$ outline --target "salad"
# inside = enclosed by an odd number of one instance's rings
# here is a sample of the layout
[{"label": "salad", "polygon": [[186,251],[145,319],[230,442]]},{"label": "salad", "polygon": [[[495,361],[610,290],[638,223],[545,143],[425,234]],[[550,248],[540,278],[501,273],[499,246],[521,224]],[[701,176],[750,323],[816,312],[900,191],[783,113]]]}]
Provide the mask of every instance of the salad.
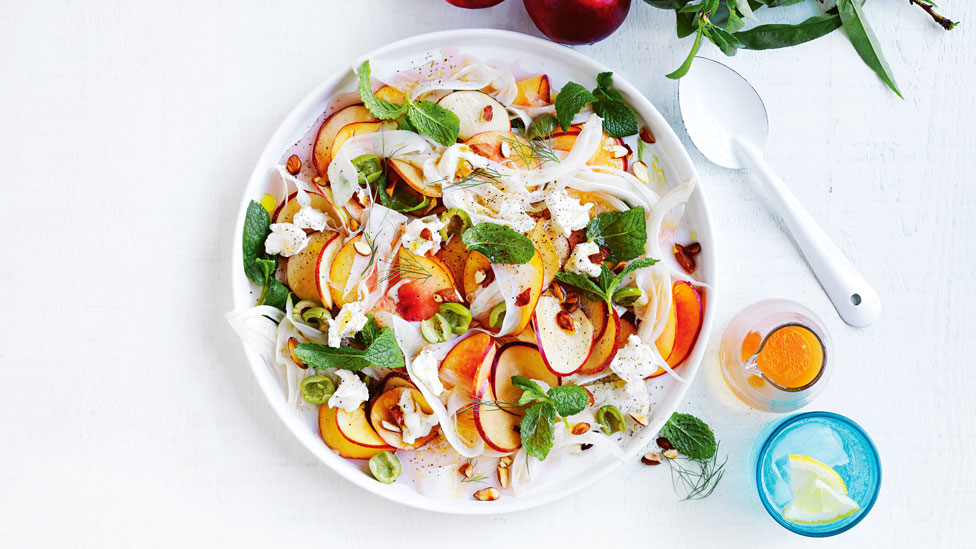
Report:
[{"label": "salad", "polygon": [[648,424],[651,402],[648,379],[666,374],[681,380],[679,367],[691,352],[701,327],[706,286],[693,278],[700,245],[690,237],[681,244],[683,206],[695,187],[692,180],[669,185],[654,155],[654,136],[628,106],[609,73],[600,73],[592,90],[569,81],[555,94],[546,74],[517,79],[511,70],[468,59],[411,70],[390,66],[358,66],[359,90],[336,99],[307,138],[285,153],[269,184],[270,192],[247,206],[243,235],[243,271],[253,284],[256,305],[226,315],[242,339],[280,376],[288,402],[298,413],[317,412],[322,442],[344,458],[369,461],[369,470],[380,482],[394,482],[408,470],[417,481],[434,476],[452,486],[453,494],[488,501],[513,495],[548,468],[583,452],[606,452],[622,458],[621,443]]}]

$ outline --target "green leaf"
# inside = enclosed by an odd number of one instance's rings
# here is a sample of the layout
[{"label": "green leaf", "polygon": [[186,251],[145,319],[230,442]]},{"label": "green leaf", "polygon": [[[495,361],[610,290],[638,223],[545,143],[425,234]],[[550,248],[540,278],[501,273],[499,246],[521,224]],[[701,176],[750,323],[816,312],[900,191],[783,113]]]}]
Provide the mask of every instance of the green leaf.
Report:
[{"label": "green leaf", "polygon": [[622,212],[608,212],[595,216],[590,222],[587,229],[587,239],[609,249],[610,254],[606,260],[614,262],[634,259],[643,254],[647,238],[645,216],[643,207],[638,207]]},{"label": "green leaf", "polygon": [[[593,108],[594,112],[603,118],[603,129],[606,134],[611,137],[624,137],[637,134],[639,130],[639,125],[635,116],[631,110],[621,101],[611,99],[604,95],[593,104]],[[619,93],[616,89],[611,91]]]},{"label": "green leaf", "polygon": [[368,320],[361,331],[358,335],[360,342],[366,347],[372,344],[375,339],[380,335],[380,328],[372,315],[367,315]]},{"label": "green leaf", "polygon": [[520,434],[523,447],[528,454],[541,461],[545,459],[551,450],[554,442],[554,423],[556,415],[555,406],[550,402],[546,401],[534,404],[528,408],[520,423]]},{"label": "green leaf", "polygon": [[252,200],[249,204],[246,211],[244,227],[242,237],[243,265],[244,271],[249,280],[263,288],[257,303],[267,305],[284,310],[287,298],[290,293],[288,288],[275,279],[274,275],[277,268],[277,262],[272,258],[267,258],[264,249],[264,243],[270,231],[270,216],[263,206]]},{"label": "green leaf", "polygon": [[840,16],[835,14],[811,17],[795,25],[781,24],[773,24],[761,25],[748,30],[736,32],[734,35],[744,48],[754,50],[763,50],[790,47],[820,38],[841,27],[841,21]]},{"label": "green leaf", "polygon": [[420,133],[426,134],[442,145],[448,146],[454,144],[457,140],[459,129],[459,119],[456,114],[430,101],[423,100],[416,102],[410,101],[407,115],[410,125]]},{"label": "green leaf", "polygon": [[900,98],[904,99],[894,79],[893,74],[884,57],[879,43],[863,12],[862,8],[859,2],[855,0],[838,0],[837,5],[843,27],[855,49],[862,59]]},{"label": "green leaf", "polygon": [[556,117],[562,129],[566,131],[572,123],[573,118],[579,113],[582,108],[595,100],[594,96],[582,86],[574,82],[568,82],[561,90],[557,96],[555,103]]},{"label": "green leaf", "polygon": [[530,140],[541,138],[548,138],[559,125],[557,118],[552,113],[543,113],[532,121],[526,132],[526,137]]},{"label": "green leaf", "polygon": [[584,297],[592,301],[609,301],[611,297],[606,295],[596,283],[586,276],[582,274],[570,272],[558,272],[555,277],[557,281],[574,286],[582,293]]},{"label": "green leaf", "polygon": [[585,390],[581,387],[574,385],[565,385],[554,387],[549,389],[547,393],[553,403],[558,414],[563,417],[568,417],[579,413],[585,409],[588,403],[589,398]]},{"label": "green leaf", "polygon": [[611,288],[614,278],[613,273],[605,263],[600,264],[601,272],[597,280],[597,285],[601,288],[605,295],[613,297]]},{"label": "green leaf", "polygon": [[351,348],[342,346],[335,348],[319,343],[299,343],[295,349],[295,355],[304,363],[318,370],[325,370],[331,368],[340,368],[349,370],[358,371],[370,365],[364,357],[366,351]]},{"label": "green leaf", "polygon": [[608,291],[611,296],[616,289],[625,277],[637,270],[652,266],[658,262],[658,259],[649,258],[642,258],[631,262],[618,274],[614,278]]},{"label": "green leaf", "polygon": [[707,424],[693,415],[674,412],[660,432],[671,444],[677,450],[691,459],[709,459],[716,453],[716,442],[714,434]]},{"label": "green leaf", "polygon": [[[376,193],[380,203],[384,206],[400,213],[408,213],[429,207],[430,202],[429,198],[425,197],[421,200],[414,195],[404,189],[403,185],[396,186],[392,194],[387,193],[387,189],[389,181],[385,172],[375,181]],[[416,202],[411,205],[410,202]]]},{"label": "green leaf", "polygon": [[492,263],[503,264],[524,264],[529,262],[535,254],[535,247],[529,238],[506,226],[492,223],[480,223],[462,232],[462,241],[469,250],[475,250],[487,256]]},{"label": "green leaf", "polygon": [[596,80],[598,88],[610,88],[612,85],[612,72],[606,71],[608,72],[602,72],[598,74]]},{"label": "green leaf", "polygon": [[511,380],[512,384],[524,390],[517,405],[522,406],[538,400],[548,400],[547,395],[535,381],[521,376],[512,376]]},{"label": "green leaf", "polygon": [[361,64],[359,71],[359,91],[361,99],[366,107],[373,115],[382,120],[393,119],[400,117],[407,109],[407,104],[396,104],[376,97],[372,90],[370,65],[368,59]]},{"label": "green leaf", "polygon": [[679,10],[693,0],[643,0],[648,4],[658,9],[673,10]]},{"label": "green leaf", "polygon": [[[731,9],[740,13],[743,18],[748,19],[759,24],[760,21],[755,14],[749,1],[747,0],[728,0],[727,4]],[[726,30],[730,30],[727,27]]]},{"label": "green leaf", "polygon": [[258,300],[258,305],[267,305],[286,310],[286,302],[291,291],[274,277],[277,270],[277,261],[273,259],[264,259],[262,258],[255,261],[264,274],[262,284],[262,291]]},{"label": "green leaf", "polygon": [[727,56],[734,56],[737,52],[737,48],[738,40],[730,33],[718,27],[710,27],[706,30],[706,34],[711,41]]},{"label": "green leaf", "polygon": [[397,342],[394,334],[391,328],[385,327],[375,337],[365,352],[363,357],[367,362],[375,367],[384,368],[400,368],[405,367],[405,361],[404,356]]},{"label": "green leaf", "polygon": [[695,41],[694,42],[692,48],[684,62],[674,71],[666,75],[667,78],[678,79],[686,75],[690,68],[695,56],[699,50],[704,29],[701,25],[698,25]]}]

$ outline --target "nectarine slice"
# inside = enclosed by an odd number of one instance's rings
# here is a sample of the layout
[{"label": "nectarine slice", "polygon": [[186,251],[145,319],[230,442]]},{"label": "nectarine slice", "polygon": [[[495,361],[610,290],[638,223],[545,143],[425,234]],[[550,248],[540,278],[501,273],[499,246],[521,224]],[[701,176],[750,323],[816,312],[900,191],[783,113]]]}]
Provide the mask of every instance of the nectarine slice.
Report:
[{"label": "nectarine slice", "polygon": [[331,148],[332,159],[336,155],[346,141],[351,138],[360,135],[395,129],[396,125],[396,121],[384,120],[383,121],[367,122],[356,122],[342,127],[337,133],[333,141]]},{"label": "nectarine slice", "polygon": [[533,77],[517,81],[516,84],[518,92],[513,104],[520,106],[542,106],[550,103],[550,86],[548,76],[543,74]]},{"label": "nectarine slice", "polygon": [[475,393],[474,389],[488,378],[492,366],[496,348],[494,340],[488,333],[478,332],[458,342],[448,353],[439,367],[439,377],[446,388],[450,389],[459,384],[462,389],[471,394]]},{"label": "nectarine slice", "polygon": [[316,232],[309,236],[308,243],[304,249],[288,258],[286,269],[286,276],[289,288],[300,300],[318,300],[319,298],[316,270],[319,256],[323,248],[338,237],[338,233],[330,231]]},{"label": "nectarine slice", "polygon": [[361,445],[351,441],[339,431],[337,413],[343,409],[331,408],[326,405],[321,405],[319,411],[319,424],[320,434],[326,445],[334,450],[342,457],[354,459],[367,459],[384,450],[392,451],[396,449],[385,445],[366,420],[365,415],[361,407],[359,417],[364,424],[359,426],[367,433],[366,438],[373,440],[368,432],[372,431],[371,436],[375,436],[382,444],[378,447]]},{"label": "nectarine slice", "polygon": [[551,372],[560,376],[566,376],[577,372],[587,360],[593,346],[593,326],[581,307],[568,315],[572,320],[574,328],[570,331],[563,329],[556,317],[564,312],[560,302],[554,297],[548,295],[540,297],[536,306],[533,322],[540,351],[546,365]]},{"label": "nectarine slice", "polygon": [[[606,166],[622,170],[627,170],[627,161],[625,156],[621,157],[616,157],[616,147],[625,145],[622,139],[610,137],[604,134],[603,138],[599,147],[592,157],[587,161],[587,165],[596,166]],[[551,138],[551,145],[553,149],[563,151],[570,151],[572,148],[577,138],[577,134],[564,133]]]},{"label": "nectarine slice", "polygon": [[449,268],[440,259],[417,255],[401,247],[395,259],[390,280],[391,287],[400,283],[397,287],[397,313],[407,321],[421,321],[430,318],[436,313],[441,303],[445,301],[455,301],[455,285]]},{"label": "nectarine slice", "polygon": [[673,368],[681,364],[687,357],[696,342],[702,326],[703,316],[702,302],[699,292],[689,283],[685,281],[679,281],[673,284],[673,290],[677,321],[675,342],[672,351],[667,359],[668,364]]},{"label": "nectarine slice", "polygon": [[510,162],[512,166],[522,169],[534,169],[539,167],[539,160],[531,146],[524,137],[507,131],[487,131],[475,135],[464,142],[477,154],[498,163]]},{"label": "nectarine slice", "polygon": [[333,141],[341,128],[351,123],[373,121],[377,119],[362,105],[354,105],[337,111],[324,122],[318,132],[313,147],[313,164],[320,176],[327,177],[327,169],[332,157],[331,152]]},{"label": "nectarine slice", "polygon": [[620,319],[615,309],[607,305],[606,301],[591,301],[583,299],[581,300],[584,311],[593,324],[594,331],[593,346],[589,356],[584,364],[580,367],[579,373],[583,375],[590,375],[602,372],[610,365],[621,345],[620,332]]},{"label": "nectarine slice", "polygon": [[[558,386],[561,382],[560,378],[548,370],[536,345],[530,343],[514,342],[502,346],[496,353],[492,367],[491,380],[492,391],[497,400],[508,403],[517,403],[522,394],[523,390],[512,384],[511,378],[517,375],[530,379],[536,379],[544,382],[550,386]],[[511,413],[517,413],[514,410],[505,409]]]},{"label": "nectarine slice", "polygon": [[405,161],[392,158],[388,160],[388,164],[407,185],[420,194],[429,197],[442,197],[442,189],[440,185],[432,185],[425,182],[422,170],[415,165]]},{"label": "nectarine slice", "polygon": [[[478,404],[473,407],[475,423],[479,433],[487,446],[496,451],[506,453],[514,452],[521,447],[521,438],[516,429],[521,420],[521,416],[513,413],[506,412],[492,404]],[[496,399],[490,388],[490,384],[485,383],[477,394],[477,398],[484,402],[490,402]]]},{"label": "nectarine slice", "polygon": [[422,447],[436,437],[439,431],[438,426],[432,427],[429,433],[417,439],[412,443],[408,443],[403,440],[401,431],[388,429],[384,423],[394,426],[400,425],[393,407],[399,408],[399,401],[404,391],[410,391],[414,401],[420,408],[424,414],[433,414],[432,409],[422,395],[419,390],[411,387],[395,387],[381,394],[371,408],[370,417],[370,422],[380,437],[389,445],[399,449],[412,450]]},{"label": "nectarine slice", "polygon": [[459,131],[458,138],[464,141],[477,134],[487,131],[502,131],[507,132],[511,130],[510,120],[507,111],[503,105],[490,96],[480,91],[468,90],[452,92],[439,100],[438,105],[454,113],[459,118]]}]

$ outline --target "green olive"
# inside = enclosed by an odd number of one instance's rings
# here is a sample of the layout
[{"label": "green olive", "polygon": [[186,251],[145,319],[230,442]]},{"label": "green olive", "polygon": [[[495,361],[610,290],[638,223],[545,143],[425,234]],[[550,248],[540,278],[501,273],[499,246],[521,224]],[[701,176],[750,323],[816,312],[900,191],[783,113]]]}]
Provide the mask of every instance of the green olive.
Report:
[{"label": "green olive", "polygon": [[326,324],[327,320],[331,318],[330,310],[320,307],[312,307],[302,312],[301,317],[305,323],[316,326],[321,326]]},{"label": "green olive", "polygon": [[506,311],[506,304],[501,302],[492,309],[489,315],[489,327],[495,330],[500,329],[503,323]]},{"label": "green olive", "polygon": [[382,174],[383,168],[380,158],[376,155],[369,154],[365,154],[359,156],[352,160],[352,163],[359,173],[360,181],[361,184],[372,183]]},{"label": "green olive", "polygon": [[424,320],[421,324],[421,332],[425,340],[431,343],[440,343],[446,341],[450,336],[452,332],[452,327],[449,321],[439,313],[435,313],[431,318]]},{"label": "green olive", "polygon": [[596,421],[603,426],[605,434],[612,434],[616,432],[623,432],[625,428],[625,421],[621,412],[616,406],[610,405],[605,405],[598,409],[595,415]]},{"label": "green olive", "polygon": [[376,480],[386,484],[391,484],[396,481],[402,471],[402,467],[400,462],[396,455],[388,451],[383,451],[376,454],[370,458],[368,463],[370,471]]},{"label": "green olive", "polygon": [[332,380],[326,376],[318,375],[313,375],[302,380],[301,384],[302,398],[311,404],[318,405],[325,404],[335,392],[335,386]]},{"label": "green olive", "polygon": [[444,317],[451,326],[452,332],[457,335],[463,335],[469,328],[472,318],[470,311],[464,305],[457,303],[443,303],[439,306],[438,313]]},{"label": "green olive", "polygon": [[614,292],[612,298],[613,302],[626,307],[632,306],[642,295],[642,289],[635,287],[626,287],[618,289]]},{"label": "green olive", "polygon": [[443,240],[447,241],[452,234],[461,234],[473,225],[471,219],[467,212],[458,208],[453,208],[441,214],[441,221],[445,224],[440,233]]},{"label": "green olive", "polygon": [[293,306],[293,316],[297,319],[301,319],[302,314],[306,311],[312,308],[321,306],[317,302],[310,300],[302,300]]}]

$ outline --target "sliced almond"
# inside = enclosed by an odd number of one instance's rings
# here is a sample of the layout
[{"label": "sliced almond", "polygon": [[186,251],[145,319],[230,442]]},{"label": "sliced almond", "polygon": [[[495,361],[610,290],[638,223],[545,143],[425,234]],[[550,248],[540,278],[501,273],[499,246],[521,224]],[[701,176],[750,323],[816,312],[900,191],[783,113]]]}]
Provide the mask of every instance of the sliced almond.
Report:
[{"label": "sliced almond", "polygon": [[479,269],[481,270],[476,271],[474,275],[474,279],[477,284],[480,284],[486,280],[487,276],[487,275],[484,269]]},{"label": "sliced almond", "polygon": [[630,151],[624,146],[618,145],[613,148],[614,158],[620,158],[624,157],[628,155]]},{"label": "sliced almond", "polygon": [[386,420],[381,420],[381,426],[385,429],[392,432],[400,433],[401,429],[396,425]]},{"label": "sliced almond", "polygon": [[571,431],[573,435],[581,435],[587,433],[591,427],[589,423],[583,422],[579,422],[574,425]]},{"label": "sliced almond", "polygon": [[646,185],[650,183],[649,177],[649,173],[647,165],[643,161],[638,161],[633,164],[633,172],[636,178]]},{"label": "sliced almond", "polygon": [[499,461],[498,466],[502,468],[506,468],[510,466],[513,462],[513,458],[509,456],[504,456],[499,459]]},{"label": "sliced almond", "polygon": [[354,248],[357,253],[363,256],[368,256],[372,254],[372,250],[370,246],[364,242],[360,240],[354,244]]},{"label": "sliced almond", "polygon": [[500,152],[501,156],[505,158],[509,158],[512,152],[511,147],[507,141],[502,141],[500,148]]},{"label": "sliced almond", "polygon": [[664,456],[670,459],[674,459],[678,457],[678,451],[673,449],[671,449],[664,452]]},{"label": "sliced almond", "polygon": [[287,341],[287,345],[290,356],[295,363],[300,367],[304,369],[308,367],[303,361],[299,359],[295,353],[295,349],[300,342],[296,337],[290,337]]},{"label": "sliced almond", "polygon": [[632,419],[639,424],[646,427],[648,424],[648,417],[643,414],[637,414],[633,412],[628,413]]},{"label": "sliced almond", "polygon": [[510,475],[510,471],[508,467],[503,467],[500,463],[496,471],[498,481],[501,488],[506,489],[508,488]]},{"label": "sliced almond", "polygon": [[458,472],[466,478],[472,478],[474,473],[473,466],[470,462],[467,462],[458,467]]},{"label": "sliced almond", "polygon": [[493,501],[498,499],[500,495],[498,489],[493,487],[488,487],[490,488],[485,488],[474,493],[473,497],[478,500],[483,501]]},{"label": "sliced almond", "polygon": [[366,207],[368,203],[366,191],[360,190],[355,195],[357,203],[362,207]]},{"label": "sliced almond", "polygon": [[641,457],[641,462],[646,465],[659,465],[661,462],[661,455],[656,452],[650,452]]},{"label": "sliced almond", "polygon": [[293,154],[287,159],[286,166],[287,171],[292,175],[297,175],[301,171],[302,167],[302,161],[298,156]]}]

